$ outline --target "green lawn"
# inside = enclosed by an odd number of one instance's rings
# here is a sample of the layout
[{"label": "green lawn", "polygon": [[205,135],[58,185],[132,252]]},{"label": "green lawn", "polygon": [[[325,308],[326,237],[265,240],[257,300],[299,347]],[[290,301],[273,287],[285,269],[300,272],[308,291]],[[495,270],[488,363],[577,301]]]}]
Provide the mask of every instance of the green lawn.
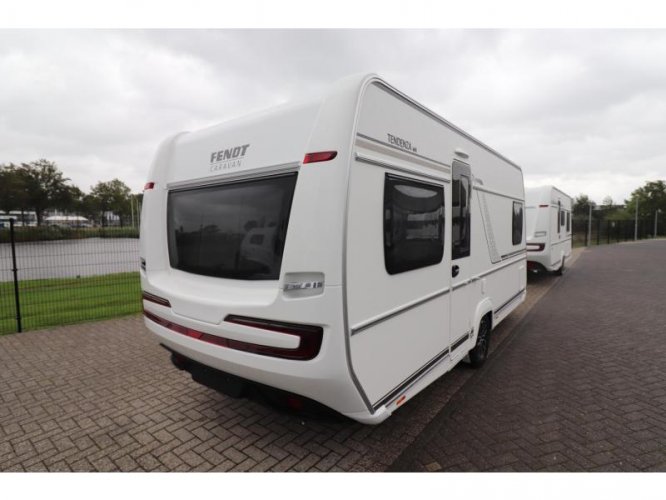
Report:
[{"label": "green lawn", "polygon": [[[131,272],[79,278],[36,280],[21,281],[19,288],[23,331],[65,324],[105,319],[140,312],[142,307],[139,272]],[[16,331],[13,283],[0,283],[0,335]]]}]

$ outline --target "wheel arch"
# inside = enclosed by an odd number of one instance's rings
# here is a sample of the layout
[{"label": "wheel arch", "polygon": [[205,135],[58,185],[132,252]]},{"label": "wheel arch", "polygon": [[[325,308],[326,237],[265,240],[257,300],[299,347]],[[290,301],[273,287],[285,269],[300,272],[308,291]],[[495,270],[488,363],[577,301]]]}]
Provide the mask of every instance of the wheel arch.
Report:
[{"label": "wheel arch", "polygon": [[482,318],[490,313],[491,331],[493,327],[493,316],[492,318],[493,305],[492,301],[488,296],[481,301],[477,305],[474,316],[473,329],[473,337],[472,339],[475,343],[478,332],[478,327]]}]

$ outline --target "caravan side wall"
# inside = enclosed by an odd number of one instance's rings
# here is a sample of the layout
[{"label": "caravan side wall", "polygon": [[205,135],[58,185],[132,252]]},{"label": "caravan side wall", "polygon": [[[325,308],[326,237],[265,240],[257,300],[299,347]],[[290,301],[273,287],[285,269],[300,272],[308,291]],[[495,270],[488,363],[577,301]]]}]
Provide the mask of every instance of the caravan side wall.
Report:
[{"label": "caravan side wall", "polygon": [[[475,344],[478,325],[482,315],[490,314],[495,325],[523,300],[525,289],[525,242],[523,224],[523,183],[521,170],[478,144],[381,82],[375,82],[363,93],[356,133],[350,179],[347,225],[346,266],[346,304],[351,337],[351,364],[367,399],[376,411],[393,411],[397,403],[411,397],[462,359]],[[470,233],[469,255],[454,260],[452,252],[456,237],[460,235],[462,205],[452,202],[452,189],[462,189],[452,174],[457,160],[474,178],[467,229]],[[418,210],[418,197],[435,196],[437,192],[443,193],[443,224],[438,228],[432,209]],[[414,260],[407,271],[389,269],[392,252],[403,252],[405,259],[423,253],[424,261]],[[412,195],[409,213],[395,215],[402,209],[390,206],[390,189],[402,190],[402,196]],[[433,233],[443,231],[443,249],[435,249]],[[469,156],[461,162],[454,153],[459,148]],[[517,238],[512,233],[514,220],[519,224]],[[395,232],[403,231],[402,240],[387,242],[398,237]],[[453,266],[459,268],[459,275],[452,277]],[[435,263],[426,256],[435,251]]]}]

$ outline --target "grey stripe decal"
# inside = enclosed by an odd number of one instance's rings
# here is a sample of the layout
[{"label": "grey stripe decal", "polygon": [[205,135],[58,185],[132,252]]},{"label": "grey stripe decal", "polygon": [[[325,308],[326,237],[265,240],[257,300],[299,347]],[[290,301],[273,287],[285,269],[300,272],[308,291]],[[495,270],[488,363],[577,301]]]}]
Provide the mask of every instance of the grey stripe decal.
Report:
[{"label": "grey stripe decal", "polygon": [[525,249],[520,249],[520,250],[507,254],[501,256],[501,259],[504,260],[520,254],[525,252],[527,250]]},{"label": "grey stripe decal", "polygon": [[494,233],[490,220],[490,213],[486,196],[486,192],[480,191],[476,197],[478,201],[482,221],[484,229],[484,234],[486,238],[490,259],[492,264],[496,264],[502,260],[497,249]]},{"label": "grey stripe decal", "polygon": [[351,328],[351,334],[352,336],[380,323],[395,317],[417,307],[446,294],[450,292],[449,288],[441,290],[430,295],[422,298],[416,301],[403,306],[398,309],[381,315],[373,319],[367,320]]},{"label": "grey stripe decal", "polygon": [[[344,213],[343,218],[342,261],[342,297],[345,350],[347,366],[350,377],[363,402],[371,415],[376,413],[367,395],[354,370],[351,355],[351,336],[352,332],[349,323],[348,305],[347,284],[347,244],[350,190],[350,179],[352,159],[352,145],[350,140],[348,155],[349,154],[346,164],[346,177],[345,181],[346,185]],[[355,118],[354,119],[354,131],[358,126],[359,106],[357,101]],[[358,98],[360,102],[360,94]]]},{"label": "grey stripe decal", "polygon": [[523,199],[506,194],[483,187],[482,187],[478,185],[474,185],[473,189],[485,192],[491,194],[506,198],[524,203]]},{"label": "grey stripe decal", "polygon": [[356,160],[365,163],[401,172],[412,176],[416,176],[426,178],[444,183],[450,183],[450,180],[441,177],[402,167],[377,159],[366,156],[359,153],[355,153]]},{"label": "grey stripe decal", "polygon": [[522,295],[522,294],[526,289],[524,288],[514,296],[497,309],[492,314],[496,315],[505,308]]},{"label": "grey stripe decal", "polygon": [[383,146],[388,147],[407,154],[413,156],[420,158],[444,167],[450,169],[451,167],[444,163],[434,159],[406,150],[400,148],[385,142],[366,135],[359,132],[355,135],[364,139],[374,142]]},{"label": "grey stripe decal", "polygon": [[428,373],[441,361],[447,357],[450,349],[446,348],[422,367],[409,377],[402,383],[377,402],[372,408],[375,410],[386,404],[390,403],[402,393]]},{"label": "grey stripe decal", "polygon": [[460,347],[463,343],[469,339],[472,332],[467,332],[452,345],[451,349],[451,353]]},{"label": "grey stripe decal", "polygon": [[476,279],[480,279],[484,277],[499,271],[511,265],[516,264],[520,262],[525,259],[527,258],[525,257],[523,258],[514,260],[510,262],[507,262],[496,268],[489,271],[487,271],[476,276]]},{"label": "grey stripe decal", "polygon": [[476,281],[477,281],[486,276],[490,275],[514,264],[520,263],[523,259],[518,259],[510,262],[507,262],[498,267],[485,272],[473,277],[466,281],[457,284],[453,286],[451,290],[454,291],[458,289],[471,284]]}]

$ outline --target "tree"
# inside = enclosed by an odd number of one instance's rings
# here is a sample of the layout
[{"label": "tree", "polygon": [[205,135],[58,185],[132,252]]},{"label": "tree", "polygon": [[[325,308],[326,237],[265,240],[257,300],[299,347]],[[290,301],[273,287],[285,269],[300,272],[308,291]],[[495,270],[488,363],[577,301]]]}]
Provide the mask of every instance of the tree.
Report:
[{"label": "tree", "polygon": [[666,182],[662,180],[656,181],[649,181],[643,186],[633,191],[629,200],[625,200],[627,216],[635,217],[636,203],[638,200],[638,212],[639,218],[653,218],[657,209],[666,212]]},{"label": "tree", "polygon": [[575,217],[587,217],[589,211],[589,207],[591,203],[593,209],[596,208],[596,203],[589,198],[586,194],[580,194],[574,199],[573,208],[573,213]]},{"label": "tree", "polygon": [[130,188],[117,178],[107,182],[98,182],[95,186],[91,188],[90,198],[88,201],[96,210],[100,215],[103,224],[105,220],[104,212],[112,212],[119,216],[121,227],[123,224],[123,218],[128,216],[131,210],[130,201]]},{"label": "tree", "polygon": [[19,185],[25,189],[25,206],[35,211],[38,225],[41,225],[44,211],[50,208],[56,208],[65,209],[71,202],[71,187],[67,183],[69,179],[65,178],[54,162],[42,159],[28,164],[23,163],[15,169],[17,175],[20,180]]},{"label": "tree", "polygon": [[25,211],[29,209],[28,190],[25,177],[18,171],[18,167],[14,163],[0,166],[0,210],[7,212],[18,210]]},{"label": "tree", "polygon": [[602,200],[601,210],[601,214],[604,219],[608,219],[616,213],[618,209],[614,204],[612,197],[607,196]]}]

